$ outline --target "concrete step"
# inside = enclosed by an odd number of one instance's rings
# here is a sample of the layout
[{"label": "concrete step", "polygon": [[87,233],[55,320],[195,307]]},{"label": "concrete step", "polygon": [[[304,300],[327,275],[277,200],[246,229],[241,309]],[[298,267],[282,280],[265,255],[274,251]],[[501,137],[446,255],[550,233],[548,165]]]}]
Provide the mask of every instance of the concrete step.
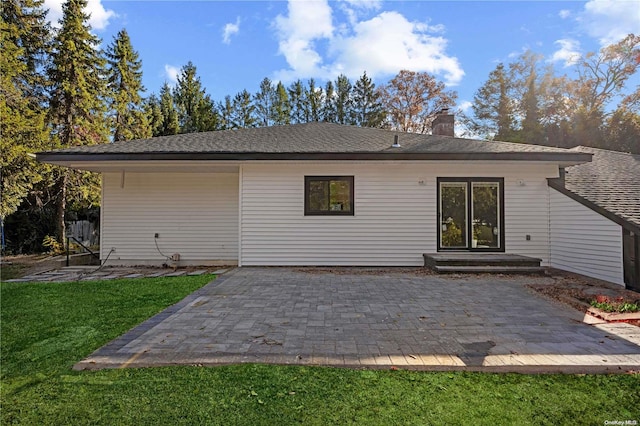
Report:
[{"label": "concrete step", "polygon": [[438,253],[436,254],[423,254],[426,266],[434,267],[435,266],[512,266],[535,267],[540,266],[541,259],[518,255],[499,253]]},{"label": "concrete step", "polygon": [[445,266],[439,265],[435,265],[432,269],[440,273],[490,273],[513,274],[545,274],[545,268],[538,266],[476,266],[454,265],[449,265]]}]

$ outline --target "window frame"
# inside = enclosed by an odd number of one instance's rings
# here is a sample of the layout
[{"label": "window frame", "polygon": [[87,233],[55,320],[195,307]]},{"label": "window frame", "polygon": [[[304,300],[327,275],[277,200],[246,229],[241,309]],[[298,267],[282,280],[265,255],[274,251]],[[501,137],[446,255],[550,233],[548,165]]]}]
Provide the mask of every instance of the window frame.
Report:
[{"label": "window frame", "polygon": [[[304,216],[355,216],[355,211],[354,198],[355,200],[354,176],[304,176]],[[330,186],[331,181],[341,181],[348,182],[350,186],[349,197],[350,210],[347,211],[343,210],[338,211],[326,210],[310,210],[310,183],[313,181],[318,181],[329,182],[329,192],[331,184]],[[330,192],[329,193],[329,197],[331,197]]]}]

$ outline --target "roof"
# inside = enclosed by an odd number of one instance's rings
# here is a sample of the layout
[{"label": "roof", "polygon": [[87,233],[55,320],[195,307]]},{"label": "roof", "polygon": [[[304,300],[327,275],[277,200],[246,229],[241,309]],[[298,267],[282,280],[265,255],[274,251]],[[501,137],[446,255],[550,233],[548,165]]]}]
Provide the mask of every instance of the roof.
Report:
[{"label": "roof", "polygon": [[[593,154],[592,162],[573,166],[566,168],[564,187],[567,191],[580,197],[579,201],[628,228],[640,234],[640,155],[612,151],[582,146],[577,146],[570,151]],[[559,180],[550,185],[555,188],[562,185]]]},{"label": "roof", "polygon": [[[544,161],[566,161],[573,164],[590,160],[590,155],[558,148],[524,144],[465,139],[450,137],[398,132],[380,129],[314,122],[301,124],[184,134],[89,146],[80,146],[38,153],[36,159],[46,162],[83,161],[168,160],[304,160],[311,159],[368,160],[385,159],[408,160],[483,160],[494,160],[498,159]],[[396,134],[399,138],[400,147],[392,147]]]}]

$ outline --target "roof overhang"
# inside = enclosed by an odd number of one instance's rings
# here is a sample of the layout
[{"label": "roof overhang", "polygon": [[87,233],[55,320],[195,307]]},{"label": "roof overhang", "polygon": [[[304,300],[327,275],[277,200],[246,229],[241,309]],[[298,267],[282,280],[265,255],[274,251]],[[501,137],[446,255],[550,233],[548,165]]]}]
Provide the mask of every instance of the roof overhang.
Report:
[{"label": "roof overhang", "polygon": [[134,153],[100,153],[42,152],[36,154],[36,159],[41,162],[74,168],[80,168],[90,170],[91,163],[118,163],[122,166],[129,162],[161,161],[166,162],[214,161],[219,162],[272,161],[506,161],[551,162],[555,163],[562,167],[566,167],[591,161],[592,154],[577,152],[500,152],[496,153],[450,152],[374,152],[324,153],[314,152],[300,153],[220,152],[156,152]]},{"label": "roof overhang", "polygon": [[622,217],[621,217],[599,205],[573,192],[565,187],[561,179],[557,178],[547,178],[548,186],[576,201],[581,204],[599,214],[607,218],[628,230],[635,233],[636,235],[640,235],[640,226]]}]

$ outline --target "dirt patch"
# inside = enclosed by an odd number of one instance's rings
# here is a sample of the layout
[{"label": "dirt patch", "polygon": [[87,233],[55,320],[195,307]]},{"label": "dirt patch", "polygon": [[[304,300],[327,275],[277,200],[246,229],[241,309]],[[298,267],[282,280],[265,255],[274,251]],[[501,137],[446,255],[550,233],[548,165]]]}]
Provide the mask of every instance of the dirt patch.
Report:
[{"label": "dirt patch", "polygon": [[1,267],[3,271],[2,276],[3,281],[9,275],[4,273],[7,272],[11,274],[11,278],[19,278],[24,276],[55,269],[58,264],[55,260],[60,257],[47,254],[32,254],[28,255],[23,255],[3,256]]},{"label": "dirt patch", "polygon": [[[582,312],[587,312],[590,306],[590,301],[594,299],[598,295],[604,295],[612,299],[620,298],[633,303],[640,303],[640,293],[628,290],[623,287],[600,280],[562,271],[554,271],[552,279],[543,283],[539,282],[528,283],[527,287],[542,295],[572,307]],[[633,325],[640,326],[640,321],[634,320],[624,321]]]}]

